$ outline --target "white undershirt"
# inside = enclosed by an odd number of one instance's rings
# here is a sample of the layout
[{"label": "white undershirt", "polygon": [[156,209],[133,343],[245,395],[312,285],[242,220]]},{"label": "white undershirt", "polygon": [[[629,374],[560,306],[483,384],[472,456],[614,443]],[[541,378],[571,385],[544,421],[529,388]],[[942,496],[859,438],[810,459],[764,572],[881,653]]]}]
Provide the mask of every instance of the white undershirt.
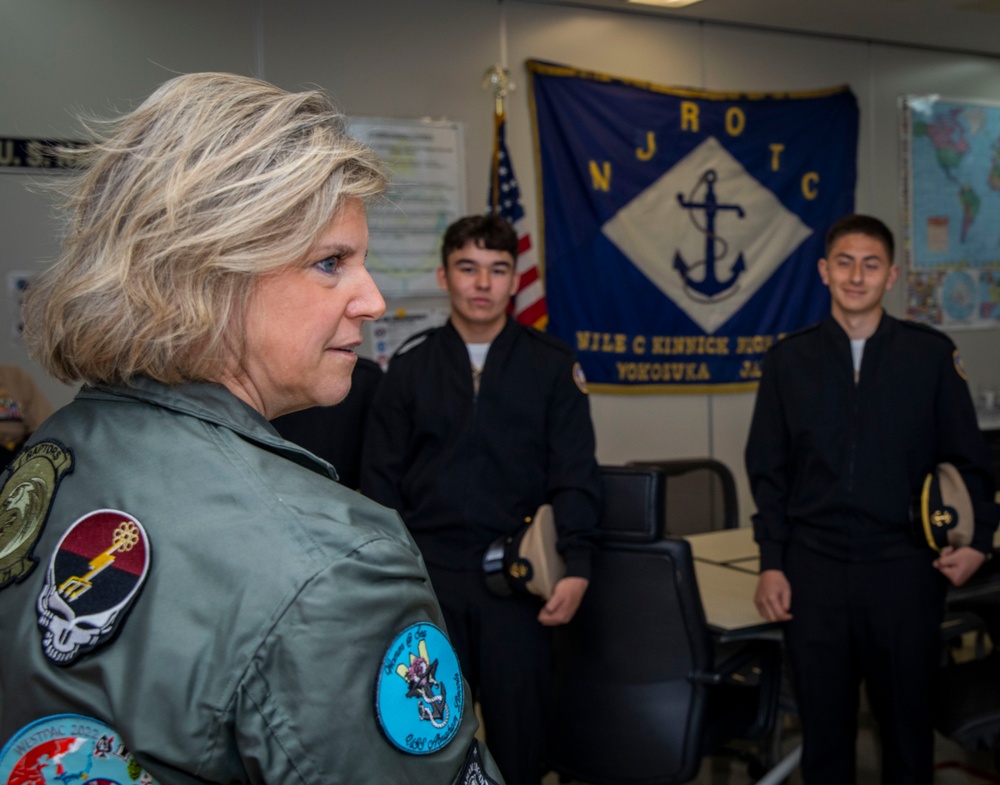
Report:
[{"label": "white undershirt", "polygon": [[489,348],[491,343],[467,343],[466,345],[472,367],[476,370],[481,371],[484,365]]},{"label": "white undershirt", "polygon": [[850,340],[855,376],[855,381],[857,382],[859,375],[864,347],[866,339],[853,339]]},{"label": "white undershirt", "polygon": [[473,381],[474,395],[478,395],[480,379],[490,345],[490,343],[466,343],[467,350],[469,355]]}]

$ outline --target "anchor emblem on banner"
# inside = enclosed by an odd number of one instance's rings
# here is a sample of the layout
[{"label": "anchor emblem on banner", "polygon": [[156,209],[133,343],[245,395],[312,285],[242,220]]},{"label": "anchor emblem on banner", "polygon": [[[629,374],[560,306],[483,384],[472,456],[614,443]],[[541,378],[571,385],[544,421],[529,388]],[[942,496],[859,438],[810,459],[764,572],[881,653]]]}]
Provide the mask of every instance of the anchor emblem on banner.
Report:
[{"label": "anchor emblem on banner", "polygon": [[[692,222],[705,236],[704,260],[690,264],[686,263],[679,252],[675,253],[673,268],[681,275],[687,289],[697,293],[708,299],[724,299],[718,296],[733,287],[737,279],[747,268],[741,251],[725,280],[720,279],[717,272],[717,264],[727,256],[728,243],[716,233],[716,216],[721,211],[734,211],[741,220],[745,215],[743,208],[736,204],[720,204],[715,194],[714,185],[718,177],[715,169],[707,169],[691,192],[692,197],[705,184],[705,196],[702,202],[686,199],[683,194],[677,193],[677,199],[681,206],[689,211],[704,210],[705,222],[703,226],[692,216]],[[704,267],[704,274],[696,281],[690,273],[698,267]]]}]

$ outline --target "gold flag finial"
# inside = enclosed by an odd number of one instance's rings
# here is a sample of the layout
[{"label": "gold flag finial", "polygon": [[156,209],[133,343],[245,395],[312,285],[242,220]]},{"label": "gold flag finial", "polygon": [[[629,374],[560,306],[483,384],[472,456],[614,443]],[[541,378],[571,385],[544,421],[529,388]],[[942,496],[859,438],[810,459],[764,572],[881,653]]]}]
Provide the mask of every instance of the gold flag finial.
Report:
[{"label": "gold flag finial", "polygon": [[509,71],[498,64],[494,64],[485,72],[482,85],[484,89],[488,89],[492,91],[496,102],[496,113],[498,116],[504,114],[504,106],[503,102],[506,96],[516,88],[515,84],[509,80]]}]

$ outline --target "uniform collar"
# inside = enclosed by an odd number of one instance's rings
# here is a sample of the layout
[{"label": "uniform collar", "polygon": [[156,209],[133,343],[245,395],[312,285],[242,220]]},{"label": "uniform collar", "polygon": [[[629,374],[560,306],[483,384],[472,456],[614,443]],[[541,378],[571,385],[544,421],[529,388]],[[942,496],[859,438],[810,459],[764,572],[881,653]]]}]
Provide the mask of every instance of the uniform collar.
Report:
[{"label": "uniform collar", "polygon": [[[861,368],[861,378],[866,384],[876,378],[880,364],[883,350],[891,336],[897,329],[898,321],[884,312],[874,333],[866,339]],[[838,374],[848,373],[853,379],[854,367],[849,337],[843,327],[830,315],[819,326],[832,345],[838,371],[831,369],[829,373]]]},{"label": "uniform collar", "polygon": [[128,384],[104,385],[83,388],[77,395],[77,399],[131,399],[205,421],[228,429],[270,451],[280,453],[311,470],[337,478],[332,466],[308,451],[283,439],[263,415],[235,396],[222,384],[211,382],[196,382],[169,385],[140,375],[130,380]]},{"label": "uniform collar", "polygon": [[[505,315],[505,321],[501,330],[490,343],[491,348],[509,342],[514,331],[516,323],[509,315]],[[453,335],[453,339],[456,339],[464,345],[464,340],[449,318],[445,325],[446,330]]]},{"label": "uniform collar", "polygon": [[[837,343],[849,346],[850,340],[846,332],[833,316],[829,315],[822,321],[821,326],[825,333]],[[876,330],[865,342],[877,342],[888,336],[895,328],[897,320],[883,310],[882,315]]]}]

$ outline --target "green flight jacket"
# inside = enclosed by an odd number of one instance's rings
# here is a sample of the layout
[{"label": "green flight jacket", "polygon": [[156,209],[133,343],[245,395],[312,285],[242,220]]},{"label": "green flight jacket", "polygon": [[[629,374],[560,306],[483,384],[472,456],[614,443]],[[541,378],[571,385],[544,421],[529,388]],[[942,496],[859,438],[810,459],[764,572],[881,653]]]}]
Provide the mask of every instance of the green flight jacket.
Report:
[{"label": "green flight jacket", "polygon": [[[453,729],[429,735],[430,743],[390,741],[376,708],[381,679],[403,713],[422,711],[402,675],[391,668],[389,647],[416,651],[394,639],[414,624],[445,626],[418,550],[396,514],[335,482],[331,465],[281,438],[265,419],[219,384],[166,385],[138,378],[128,387],[86,388],[44,423],[3,478],[0,504],[0,746],[24,726],[45,716],[68,713],[96,718],[115,729],[132,755],[162,785],[201,783],[381,783],[502,782],[489,755],[473,737],[478,725],[457,667],[447,692]],[[142,524],[149,541],[149,570],[130,603],[112,618],[64,620],[46,645],[42,596],[62,537],[74,523],[99,510],[118,510]],[[51,656],[62,639],[93,639],[100,624],[111,627],[60,663]],[[87,561],[97,600],[111,559]],[[31,466],[54,460],[59,468],[48,473],[27,467],[22,457],[37,456]],[[26,473],[40,475],[35,487],[26,482]]]}]

